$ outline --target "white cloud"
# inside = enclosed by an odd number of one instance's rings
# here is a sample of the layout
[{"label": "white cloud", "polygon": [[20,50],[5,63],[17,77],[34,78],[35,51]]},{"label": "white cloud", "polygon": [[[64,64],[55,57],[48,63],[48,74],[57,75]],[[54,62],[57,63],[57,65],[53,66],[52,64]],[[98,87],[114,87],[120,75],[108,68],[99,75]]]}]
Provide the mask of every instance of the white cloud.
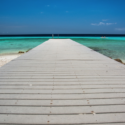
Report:
[{"label": "white cloud", "polygon": [[102,21],[108,21],[108,19],[102,19]]},{"label": "white cloud", "polygon": [[105,25],[105,23],[101,22],[100,23],[96,24],[98,23],[91,23],[91,25],[96,25],[97,26],[101,25]]},{"label": "white cloud", "polygon": [[97,25],[105,25],[105,23],[101,22]]},{"label": "white cloud", "polygon": [[118,23],[106,23],[106,25],[113,25]]},{"label": "white cloud", "polygon": [[125,28],[116,28],[115,30],[121,31],[125,31]]},{"label": "white cloud", "polygon": [[108,25],[106,26],[110,25],[118,24],[116,23],[108,23],[100,22],[98,23],[91,23],[91,25],[95,25],[97,26],[104,25]]}]

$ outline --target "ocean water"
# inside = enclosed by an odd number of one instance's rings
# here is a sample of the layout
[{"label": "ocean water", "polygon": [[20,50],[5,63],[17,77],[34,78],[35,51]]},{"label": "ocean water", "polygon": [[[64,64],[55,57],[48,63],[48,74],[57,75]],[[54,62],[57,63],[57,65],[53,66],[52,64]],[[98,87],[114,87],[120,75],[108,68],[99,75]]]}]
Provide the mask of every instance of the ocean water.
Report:
[{"label": "ocean water", "polygon": [[[98,37],[54,37],[56,39],[71,39],[75,41],[92,49],[96,51],[114,59],[118,58],[123,60],[125,63],[125,37],[108,37],[104,38]],[[46,41],[52,37],[0,37],[0,54],[4,54],[17,53],[20,51],[22,51],[26,52],[26,51],[35,47]]]},{"label": "ocean water", "polygon": [[72,40],[73,40],[92,49],[102,54],[112,58],[114,59],[118,58],[123,60],[125,63],[125,37],[109,37],[105,38],[97,37],[85,37],[83,38],[72,38]]},{"label": "ocean water", "polygon": [[30,38],[32,37],[0,37],[0,54],[11,54],[15,53],[13,54],[20,52],[18,51],[22,51],[26,52],[26,51],[35,47],[48,40],[48,38],[34,37]]}]

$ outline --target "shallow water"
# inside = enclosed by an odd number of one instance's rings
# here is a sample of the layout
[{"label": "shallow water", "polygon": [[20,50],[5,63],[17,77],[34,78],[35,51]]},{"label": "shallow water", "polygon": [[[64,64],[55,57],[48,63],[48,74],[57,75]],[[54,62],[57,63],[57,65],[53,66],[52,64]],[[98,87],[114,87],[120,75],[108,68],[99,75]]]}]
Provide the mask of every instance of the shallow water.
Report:
[{"label": "shallow water", "polygon": [[26,52],[26,51],[35,47],[48,40],[48,38],[40,38],[38,37],[39,38],[36,37],[32,38],[28,37],[30,38],[26,37],[28,38],[24,37],[15,37],[17,38],[13,37],[9,38],[4,37],[3,39],[1,36],[0,41],[0,54],[4,54],[17,53],[20,51],[22,51]]},{"label": "shallow water", "polygon": [[[105,55],[114,59],[115,58],[119,58],[123,60],[125,60],[125,37],[108,37],[104,38],[98,37],[59,37],[55,37],[55,39],[66,39],[68,38],[73,40],[81,44],[91,48]],[[26,52],[26,51],[35,47],[46,41],[52,37],[0,37],[0,54],[19,53],[17,52],[22,51]]]},{"label": "shallow water", "polygon": [[89,38],[85,37],[87,38],[72,38],[72,40],[73,40],[92,49],[101,53],[105,55],[114,59],[117,58],[121,58],[119,59],[125,60],[125,37],[111,37],[105,38],[95,37],[95,38],[93,37]]}]

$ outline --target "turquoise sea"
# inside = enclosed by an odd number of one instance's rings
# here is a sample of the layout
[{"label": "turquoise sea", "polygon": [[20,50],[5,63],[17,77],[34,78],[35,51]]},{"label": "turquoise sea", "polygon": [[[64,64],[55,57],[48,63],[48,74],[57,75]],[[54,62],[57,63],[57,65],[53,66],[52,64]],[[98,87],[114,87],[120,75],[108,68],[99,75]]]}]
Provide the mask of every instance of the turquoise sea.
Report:
[{"label": "turquoise sea", "polygon": [[109,37],[105,38],[97,37],[85,37],[87,38],[83,37],[85,38],[72,38],[72,40],[73,40],[90,48],[104,55],[105,55],[114,59],[118,58],[124,61],[125,63],[125,37]]},{"label": "turquoise sea", "polygon": [[8,54],[19,53],[17,52],[22,51],[26,52],[26,51],[35,47],[48,40],[48,38],[32,37],[0,37],[0,54]]},{"label": "turquoise sea", "polygon": [[[94,50],[99,52],[105,55],[114,59],[115,58],[119,58],[123,60],[125,60],[125,37],[108,37],[104,38],[98,37],[59,37],[55,37],[55,39],[66,39],[68,38],[73,40]],[[26,51],[35,47],[46,41],[52,37],[0,37],[0,54],[4,54],[17,53],[20,51],[22,51],[26,52]]]}]

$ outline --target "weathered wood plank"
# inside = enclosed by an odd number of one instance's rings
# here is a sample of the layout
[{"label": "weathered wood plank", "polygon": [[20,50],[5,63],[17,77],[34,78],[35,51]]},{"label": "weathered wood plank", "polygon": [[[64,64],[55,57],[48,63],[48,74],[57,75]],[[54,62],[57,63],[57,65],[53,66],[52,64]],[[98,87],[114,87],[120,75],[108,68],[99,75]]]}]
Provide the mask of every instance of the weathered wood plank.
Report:
[{"label": "weathered wood plank", "polygon": [[122,122],[120,123],[125,123],[125,120],[123,120],[125,116],[125,113],[121,114],[106,114],[90,115],[80,115],[82,114],[78,115],[49,115],[51,116],[45,115],[4,115],[6,114],[2,115],[1,113],[0,118],[0,123],[7,123],[20,124],[24,123],[25,120],[25,124],[53,124],[57,125],[55,124],[78,124],[82,123],[84,124],[88,123],[92,124],[93,122],[94,124],[101,123],[99,124],[104,123],[102,124],[107,123],[114,123],[114,122],[118,123]]},{"label": "weathered wood plank", "polygon": [[52,94],[98,94],[103,93],[101,94],[116,93],[125,93],[125,89],[88,89],[84,90],[80,89],[74,90],[51,90],[53,89],[49,90],[37,90],[33,89],[29,90],[25,90],[23,87],[22,90],[20,88],[19,90],[15,89],[2,89],[0,90],[0,94],[29,94],[27,93],[32,94],[50,94],[52,91]]},{"label": "weathered wood plank", "polygon": [[46,114],[50,115],[57,114],[63,115],[68,114],[72,115],[77,114],[94,114],[92,113],[99,114],[104,114],[125,113],[125,105],[117,105],[113,106],[115,105],[101,106],[77,106],[77,109],[76,106],[68,107],[50,107],[52,108],[48,107],[37,107],[33,106],[35,107],[30,106],[25,107],[20,105],[21,106],[15,107],[17,106],[0,106],[0,114],[18,114],[22,115],[26,114],[33,115],[31,114],[38,115],[48,115]]},{"label": "weathered wood plank", "polygon": [[45,100],[47,99],[41,100],[34,99],[30,100],[26,99],[27,100],[20,100],[17,98],[18,99],[6,100],[0,100],[0,106],[15,105],[15,106],[22,105],[22,106],[25,105],[25,106],[27,105],[36,106],[34,105],[39,106],[43,106],[41,105],[48,106],[48,105],[55,106],[76,106],[74,105],[79,106],[89,106],[92,105],[90,106],[94,105],[92,106],[96,105],[94,106],[105,105],[125,105],[125,98],[123,99],[116,99],[118,98],[114,99],[91,99],[79,100],[75,99],[77,100],[73,100],[67,99],[69,100],[63,100],[59,99],[57,100],[51,99]]}]

